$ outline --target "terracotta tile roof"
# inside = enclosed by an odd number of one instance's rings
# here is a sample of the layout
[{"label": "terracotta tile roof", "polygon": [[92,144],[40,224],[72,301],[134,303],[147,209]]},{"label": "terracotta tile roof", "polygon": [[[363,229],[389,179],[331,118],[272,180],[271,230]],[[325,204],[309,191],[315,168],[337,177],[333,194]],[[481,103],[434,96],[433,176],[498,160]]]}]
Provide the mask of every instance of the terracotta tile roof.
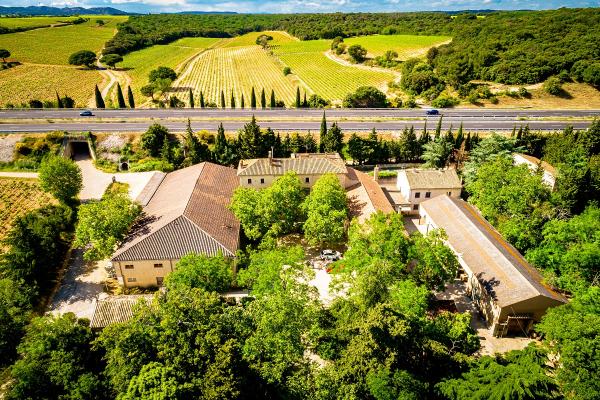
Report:
[{"label": "terracotta tile roof", "polygon": [[556,176],[556,170],[553,166],[548,163],[544,161],[542,161],[536,157],[520,153],[515,153],[514,156],[519,157],[520,157],[526,161],[527,161],[529,165],[537,167],[537,166],[541,166],[543,170],[547,172],[553,176]]},{"label": "terracotta tile roof", "polygon": [[210,163],[202,163],[167,174],[143,210],[143,217],[136,225],[128,237],[114,255],[112,261],[177,259],[190,252],[214,255],[219,251],[228,256],[234,256],[239,246],[240,223],[228,208],[233,192],[238,185],[238,179],[234,169]]},{"label": "terracotta tile roof", "polygon": [[348,172],[344,160],[336,153],[321,154],[313,153],[302,153],[290,158],[263,158],[257,159],[241,160],[238,166],[237,176],[277,176],[282,175],[289,171],[293,171],[300,175],[309,175],[331,173],[340,174]]},{"label": "terracotta tile roof", "polygon": [[393,207],[382,189],[378,183],[372,177],[365,173],[355,170],[352,168],[348,168],[349,172],[352,171],[355,173],[360,183],[364,188],[373,206],[377,211],[381,211],[385,213],[391,213],[395,212]]},{"label": "terracotta tile roof", "polygon": [[462,200],[443,195],[420,203],[421,212],[425,212],[436,227],[444,229],[448,237],[449,244],[494,297],[497,304],[501,307],[509,306],[539,296],[548,298],[558,303],[567,302],[562,296],[544,283],[542,277],[535,267],[529,264],[517,250],[503,239],[501,235],[483,218],[475,208]]},{"label": "terracotta tile roof", "polygon": [[399,175],[404,173],[411,189],[447,189],[459,188],[463,187],[455,169],[405,169],[398,172]]},{"label": "terracotta tile roof", "polygon": [[150,305],[154,295],[120,295],[118,296],[111,296],[97,301],[93,316],[90,323],[90,328],[95,329],[104,328],[110,324],[115,323],[125,322],[129,320],[133,317],[134,306],[140,302]]}]

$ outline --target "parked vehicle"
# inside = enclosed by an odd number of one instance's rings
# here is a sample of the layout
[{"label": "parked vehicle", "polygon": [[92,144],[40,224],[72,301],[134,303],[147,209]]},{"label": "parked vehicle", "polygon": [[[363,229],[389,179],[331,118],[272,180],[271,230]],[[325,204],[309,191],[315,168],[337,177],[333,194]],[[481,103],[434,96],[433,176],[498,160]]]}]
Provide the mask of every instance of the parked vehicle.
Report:
[{"label": "parked vehicle", "polygon": [[336,261],[340,259],[341,257],[341,253],[337,251],[335,251],[328,249],[326,249],[321,251],[320,257],[322,260],[331,261]]},{"label": "parked vehicle", "polygon": [[439,115],[439,111],[436,109],[426,110],[426,115]]},{"label": "parked vehicle", "polygon": [[85,110],[79,113],[80,116],[92,116],[95,114],[91,113],[93,112],[89,110]]}]

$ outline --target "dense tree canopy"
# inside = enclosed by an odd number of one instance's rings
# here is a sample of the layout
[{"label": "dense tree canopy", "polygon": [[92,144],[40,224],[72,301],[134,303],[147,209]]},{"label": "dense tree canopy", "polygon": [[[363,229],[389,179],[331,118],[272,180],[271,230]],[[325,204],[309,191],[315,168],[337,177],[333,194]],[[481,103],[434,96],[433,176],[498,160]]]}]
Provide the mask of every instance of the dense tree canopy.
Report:
[{"label": "dense tree canopy", "polygon": [[43,190],[53,195],[56,199],[65,204],[69,204],[73,202],[83,187],[82,175],[78,166],[72,161],[66,158],[57,156],[50,156],[43,160],[40,166],[39,173],[40,185]]}]

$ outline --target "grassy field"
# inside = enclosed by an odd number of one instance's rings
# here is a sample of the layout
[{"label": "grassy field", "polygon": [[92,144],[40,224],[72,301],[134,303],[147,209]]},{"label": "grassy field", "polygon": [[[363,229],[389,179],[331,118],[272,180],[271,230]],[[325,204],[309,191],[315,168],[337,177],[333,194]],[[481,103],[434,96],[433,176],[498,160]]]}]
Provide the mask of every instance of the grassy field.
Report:
[{"label": "grassy field", "polygon": [[36,179],[0,178],[0,240],[5,238],[16,218],[25,214],[29,211],[54,202],[53,198],[41,190]]},{"label": "grassy field", "polygon": [[97,16],[107,23],[101,27],[97,26],[94,19],[82,24],[40,29],[16,33],[0,35],[0,48],[7,49],[12,53],[11,57],[21,62],[43,64],[68,65],[68,59],[71,54],[79,50],[91,50],[99,53],[105,42],[114,35],[117,23],[129,17]]},{"label": "grassy field", "polygon": [[396,78],[392,72],[385,72],[352,66],[343,65],[328,58],[324,53],[330,46],[330,41],[326,40],[287,43],[283,44],[274,49],[274,53],[283,63],[291,68],[293,74],[297,75],[310,89],[310,91],[330,100],[341,100],[349,93],[361,86],[367,85],[377,87],[383,90],[388,82]]},{"label": "grassy field", "polygon": [[344,42],[349,46],[356,44],[361,45],[367,49],[369,55],[372,57],[383,55],[388,50],[393,50],[397,52],[399,60],[405,60],[412,57],[419,57],[425,55],[427,51],[430,47],[437,46],[448,41],[452,38],[444,36],[427,36],[405,35],[372,35],[370,36],[356,37],[344,39]]},{"label": "grassy field", "polygon": [[239,108],[242,92],[244,95],[246,108],[250,105],[250,96],[252,87],[254,86],[259,103],[260,91],[264,88],[269,101],[271,89],[275,91],[276,99],[285,101],[286,105],[291,105],[294,101],[298,84],[292,76],[284,76],[282,71],[283,67],[263,49],[255,45],[249,46],[211,49],[199,56],[194,62],[189,73],[181,77],[176,88],[181,91],[180,98],[187,100],[187,89],[192,87],[196,100],[202,90],[206,102],[213,102],[220,105],[220,92],[224,91],[227,104],[229,105],[232,89],[236,100],[236,104]]},{"label": "grassy field", "polygon": [[149,72],[160,66],[166,66],[174,69],[193,56],[202,50],[217,43],[220,39],[208,38],[184,38],[167,45],[157,45],[128,54],[124,57],[124,61],[117,66],[123,68],[131,78],[132,82],[131,86],[136,100],[139,104],[146,99],[139,93],[139,88],[147,84]]},{"label": "grassy field", "polygon": [[17,105],[33,98],[41,100],[56,100],[56,91],[62,96],[67,95],[74,99],[77,107],[87,107],[89,99],[93,94],[94,84],[100,85],[104,78],[96,71],[79,69],[66,66],[26,64],[0,71],[0,106],[5,106],[8,102]]},{"label": "grassy field", "polygon": [[219,47],[232,47],[249,46],[256,45],[256,39],[260,36],[264,34],[268,35],[273,37],[273,40],[269,41],[269,45],[276,45],[290,42],[297,41],[297,39],[293,37],[286,32],[278,31],[266,31],[262,32],[253,32],[249,33],[229,39],[225,39]]},{"label": "grassy field", "polygon": [[0,26],[8,28],[32,28],[51,25],[71,21],[78,17],[64,17],[38,16],[33,17],[6,17],[0,18]]}]

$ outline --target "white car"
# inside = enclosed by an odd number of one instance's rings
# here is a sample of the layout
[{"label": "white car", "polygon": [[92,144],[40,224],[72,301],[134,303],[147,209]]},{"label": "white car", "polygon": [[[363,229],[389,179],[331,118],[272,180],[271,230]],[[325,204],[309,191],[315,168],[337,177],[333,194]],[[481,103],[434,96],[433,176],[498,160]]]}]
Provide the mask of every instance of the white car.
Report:
[{"label": "white car", "polygon": [[341,257],[341,253],[337,251],[335,251],[328,249],[326,249],[321,251],[320,257],[322,260],[331,261],[336,261],[340,259]]}]

